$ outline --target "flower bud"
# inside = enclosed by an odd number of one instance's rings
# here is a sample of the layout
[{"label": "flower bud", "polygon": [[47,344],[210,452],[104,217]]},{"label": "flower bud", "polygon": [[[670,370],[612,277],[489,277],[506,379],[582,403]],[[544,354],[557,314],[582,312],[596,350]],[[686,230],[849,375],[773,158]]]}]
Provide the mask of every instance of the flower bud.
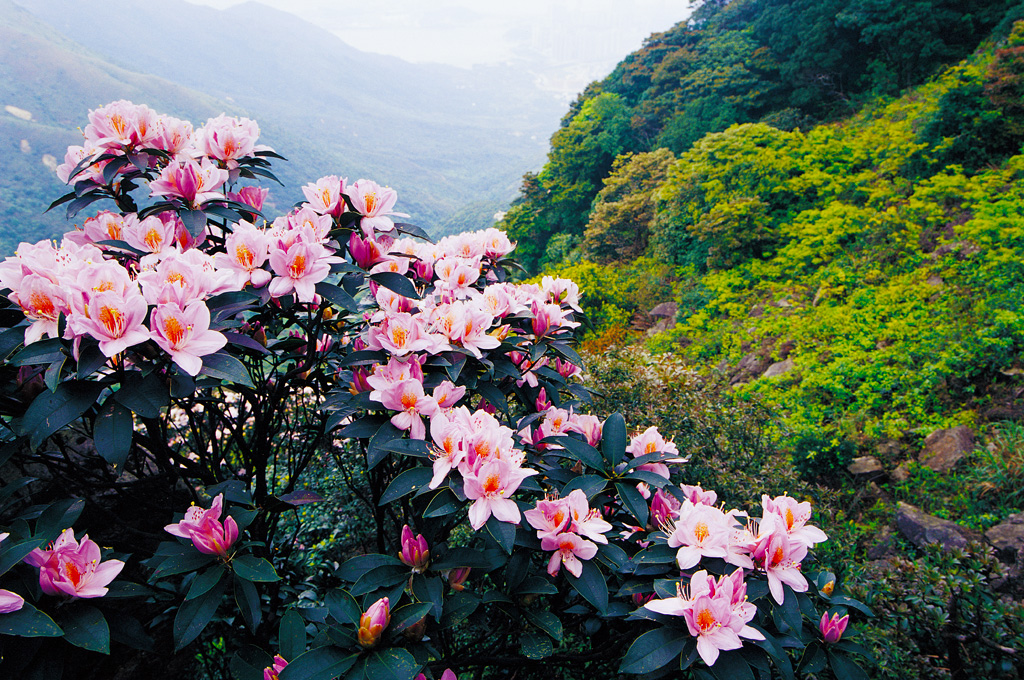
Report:
[{"label": "flower bud", "polygon": [[413,537],[412,531],[408,525],[404,525],[402,530],[401,543],[402,548],[399,557],[402,562],[413,569],[414,572],[421,573],[426,570],[430,560],[429,547],[427,541],[421,534]]},{"label": "flower bud", "polygon": [[831,597],[834,590],[835,585],[835,581],[833,578],[821,587],[820,592],[826,596]]},{"label": "flower bud", "polygon": [[269,666],[264,669],[264,680],[279,680],[279,675],[289,663],[284,658],[279,655],[275,655],[272,666]]},{"label": "flower bud", "polygon": [[466,567],[459,567],[448,571],[447,576],[450,587],[455,591],[460,592],[464,590],[466,581],[472,568]]},{"label": "flower bud", "polygon": [[390,618],[389,601],[387,596],[378,600],[365,611],[360,619],[358,633],[358,643],[364,648],[371,648],[379,642],[382,632],[388,625]]},{"label": "flower bud", "polygon": [[825,642],[830,643],[835,643],[839,641],[847,626],[849,618],[849,614],[839,617],[839,613],[834,613],[830,619],[827,612],[822,615],[819,627]]}]

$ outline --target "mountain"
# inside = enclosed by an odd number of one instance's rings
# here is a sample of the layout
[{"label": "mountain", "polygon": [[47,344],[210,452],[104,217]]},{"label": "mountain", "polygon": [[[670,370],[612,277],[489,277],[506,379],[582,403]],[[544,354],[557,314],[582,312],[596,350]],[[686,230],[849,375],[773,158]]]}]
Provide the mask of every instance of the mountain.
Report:
[{"label": "mountain", "polygon": [[[9,170],[0,168],[0,216],[6,224],[30,224],[34,234],[53,229],[59,219],[33,217],[60,189],[40,161],[43,153],[62,160],[64,147],[75,140],[74,129],[85,124],[87,110],[121,97],[199,123],[222,112],[251,117],[261,124],[261,140],[292,161],[275,166],[286,188],[271,191],[279,208],[302,198],[298,186],[327,174],[376,179],[399,190],[399,209],[412,214],[411,220],[440,236],[449,222],[481,228],[512,197],[523,170],[538,165],[560,106],[552,96],[537,89],[528,73],[499,67],[468,69],[410,64],[398,59],[356,51],[330,33],[283,12],[250,1],[223,11],[175,0],[141,3],[120,0],[99,4],[60,0],[16,3],[0,0],[0,26],[3,30],[0,104],[32,113],[28,122],[9,113],[0,115],[0,144],[13,159]],[[22,155],[23,138],[31,151]]]}]

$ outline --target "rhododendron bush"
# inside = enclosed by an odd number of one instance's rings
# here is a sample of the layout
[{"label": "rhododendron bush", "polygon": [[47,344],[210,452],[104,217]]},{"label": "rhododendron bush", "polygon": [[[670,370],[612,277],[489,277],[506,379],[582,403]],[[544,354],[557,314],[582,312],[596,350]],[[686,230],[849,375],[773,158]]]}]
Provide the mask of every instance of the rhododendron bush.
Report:
[{"label": "rhododendron bush", "polygon": [[[129,662],[148,678],[181,673],[207,639],[224,640],[237,678],[450,678],[484,669],[493,676],[560,667],[570,677],[601,677],[615,673],[707,677],[793,677],[830,668],[843,678],[862,674],[848,656],[861,650],[844,637],[849,610],[864,609],[813,563],[811,549],[827,536],[812,523],[810,503],[783,496],[752,499],[748,508],[728,509],[687,475],[687,456],[654,428],[632,435],[622,417],[591,415],[573,335],[581,321],[576,284],[549,276],[535,286],[510,282],[512,242],[495,229],[432,241],[395,211],[397,193],[370,180],[327,176],[303,187],[304,201],[273,221],[262,214],[275,152],[259,144],[255,122],[221,116],[199,127],[121,100],[91,112],[82,147],[72,147],[58,173],[73,189],[53,204],[85,219],[59,243],[23,244],[0,265],[3,372],[3,540],[0,544],[0,642],[8,677],[105,677]],[[312,575],[296,566],[298,509],[335,493],[315,466],[333,460],[361,469],[363,520],[374,527],[375,552],[335,554]]]}]

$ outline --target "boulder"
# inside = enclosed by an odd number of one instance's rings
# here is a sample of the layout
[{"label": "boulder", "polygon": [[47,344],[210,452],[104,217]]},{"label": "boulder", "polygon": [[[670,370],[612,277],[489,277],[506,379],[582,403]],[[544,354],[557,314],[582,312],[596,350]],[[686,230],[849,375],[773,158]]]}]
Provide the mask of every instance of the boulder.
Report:
[{"label": "boulder", "polygon": [[734,373],[730,381],[730,385],[735,385],[749,380],[762,373],[765,369],[767,362],[763,357],[755,353],[750,353],[743,357],[734,369]]},{"label": "boulder", "polygon": [[973,431],[964,425],[957,427],[933,432],[926,437],[923,448],[919,455],[918,460],[923,464],[940,473],[948,472],[975,447],[975,440]]},{"label": "boulder", "polygon": [[985,538],[993,547],[1001,559],[1008,560],[1014,560],[1019,552],[1024,548],[1024,513],[1017,513],[1010,516],[1003,522],[985,531]]},{"label": "boulder", "polygon": [[656,317],[666,317],[674,320],[678,311],[678,304],[675,302],[665,302],[659,304],[648,312],[649,316]]},{"label": "boulder", "polygon": [[879,460],[873,456],[862,456],[853,459],[851,464],[846,468],[850,473],[857,476],[866,475],[878,475],[882,473],[884,468]]},{"label": "boulder", "polygon": [[897,529],[905,538],[919,548],[936,542],[945,548],[965,548],[968,542],[980,541],[981,535],[976,531],[960,526],[953,522],[929,515],[914,506],[899,501],[897,508],[896,519]]},{"label": "boulder", "polygon": [[788,358],[783,361],[772,363],[762,375],[762,378],[773,378],[784,374],[792,370],[795,366],[793,359]]},{"label": "boulder", "polygon": [[909,465],[908,461],[903,461],[896,467],[891,476],[894,481],[903,482],[910,478]]}]

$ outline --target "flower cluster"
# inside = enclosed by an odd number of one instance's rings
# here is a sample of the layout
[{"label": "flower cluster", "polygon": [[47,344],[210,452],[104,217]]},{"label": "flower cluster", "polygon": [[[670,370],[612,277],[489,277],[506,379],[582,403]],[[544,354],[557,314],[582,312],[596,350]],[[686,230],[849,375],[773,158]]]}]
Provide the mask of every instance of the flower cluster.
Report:
[{"label": "flower cluster", "polygon": [[603,519],[598,510],[589,508],[587,497],[581,489],[574,489],[565,498],[538,500],[534,509],[525,512],[526,519],[537,531],[537,536],[541,541],[541,549],[554,551],[549,559],[548,573],[555,576],[563,564],[573,576],[579,577],[582,572],[581,560],[591,560],[598,552],[597,543],[607,544],[608,540],[604,534],[612,529],[612,525]]},{"label": "flower cluster", "polygon": [[86,535],[78,542],[72,529],[68,528],[45,550],[36,548],[24,558],[25,562],[39,569],[39,585],[43,593],[50,595],[62,595],[74,598],[95,598],[104,596],[108,591],[107,585],[120,573],[125,563],[115,559],[102,561],[100,547]]},{"label": "flower cluster", "polygon": [[195,548],[202,553],[227,557],[229,548],[234,544],[239,535],[239,528],[233,517],[227,516],[222,523],[220,519],[223,510],[223,494],[217,494],[208,510],[194,505],[190,506],[182,520],[176,523],[167,525],[164,530],[175,536],[191,540]]}]

